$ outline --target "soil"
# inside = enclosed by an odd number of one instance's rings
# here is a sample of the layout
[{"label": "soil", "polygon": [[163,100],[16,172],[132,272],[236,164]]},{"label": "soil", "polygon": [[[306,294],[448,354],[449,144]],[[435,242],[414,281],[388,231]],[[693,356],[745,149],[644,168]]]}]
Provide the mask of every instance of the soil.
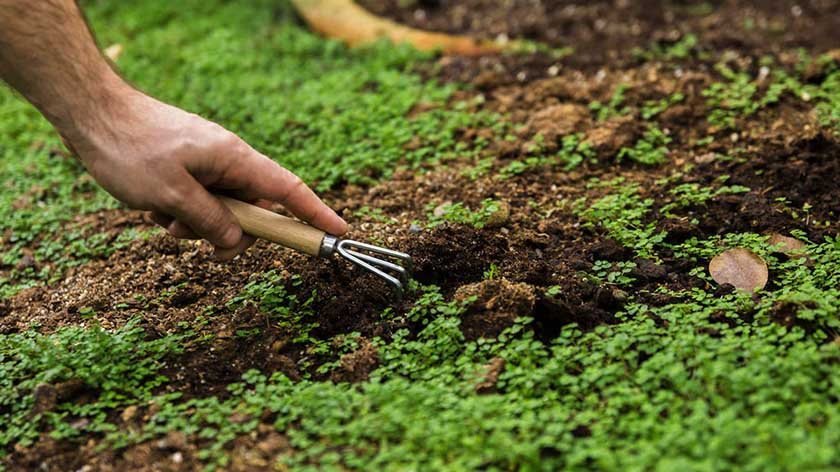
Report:
[{"label": "soil", "polygon": [[[414,259],[413,277],[423,284],[437,284],[448,298],[471,299],[462,328],[468,338],[494,336],[520,316],[534,316],[538,337],[550,339],[572,321],[585,330],[614,321],[631,293],[646,304],[661,305],[670,300],[652,289],[714,288],[688,273],[697,263],[666,257],[659,261],[637,259],[602,230],[585,226],[565,202],[597,197],[609,189],[587,185],[594,177],[605,181],[619,177],[639,185],[643,195],[656,201],[649,220],[668,233],[668,241],[747,231],[759,233],[803,230],[812,241],[837,234],[840,227],[840,139],[820,126],[815,116],[791,98],[740,121],[734,132],[710,129],[702,90],[717,78],[711,65],[726,53],[731,61],[754,66],[761,55],[771,53],[792,62],[798,46],[815,53],[840,46],[840,33],[834,21],[840,2],[815,0],[792,7],[786,2],[705,1],[713,10],[686,2],[602,1],[578,3],[538,0],[493,1],[489,0],[362,0],[365,7],[416,27],[488,37],[527,38],[557,47],[574,46],[575,53],[562,58],[543,53],[468,58],[444,57],[421,72],[434,79],[470,82],[472,89],[461,93],[477,110],[504,113],[514,125],[513,140],[502,139],[488,129],[465,129],[461,140],[489,139],[482,157],[494,157],[494,170],[526,156],[536,134],[542,134],[549,153],[568,133],[581,133],[598,154],[572,171],[541,169],[504,179],[467,175],[475,163],[461,160],[420,173],[397,172],[391,179],[369,188],[346,186],[325,196],[353,224],[349,237],[408,252]],[[29,289],[0,305],[0,333],[18,332],[34,325],[46,333],[61,326],[97,323],[113,329],[138,316],[151,336],[180,331],[184,322],[212,340],[193,345],[164,372],[185,395],[225,395],[225,387],[250,369],[350,382],[364,381],[379,361],[371,338],[387,338],[400,328],[421,329],[407,321],[383,321],[380,315],[387,307],[405,311],[415,299],[394,300],[385,284],[341,261],[310,258],[262,241],[231,263],[215,262],[205,244],[158,235],[132,244],[109,257],[72,269],[56,284]],[[341,357],[339,368],[330,374],[302,371],[307,351],[255,307],[233,308],[227,304],[253,275],[275,269],[297,294],[318,293],[313,306],[320,325],[311,334],[321,340],[356,331],[362,336],[357,350]],[[45,439],[33,448],[16,451],[6,460],[9,470],[198,470],[197,445],[177,435],[115,452],[96,452],[94,443],[79,446]],[[645,132],[637,120],[619,117],[598,123],[587,108],[592,100],[608,101],[618,83],[628,85],[626,104],[633,106],[681,92],[687,98],[655,119],[672,140],[668,163],[654,168],[615,162],[618,149],[631,144]],[[511,211],[486,229],[447,223],[432,229],[414,227],[413,221],[427,221],[427,208],[456,201],[474,209],[487,197],[503,201]],[[727,184],[749,186],[750,192],[715,197],[704,206],[683,208],[675,218],[659,213],[670,197],[658,180],[707,185],[728,174]],[[232,470],[252,470],[290,445],[267,424],[258,433],[231,444]],[[632,49],[677,42],[686,33],[695,33],[711,59],[687,58],[680,66],[639,59]],[[635,262],[634,283],[627,288],[601,283],[583,274],[598,260]],[[86,217],[98,229],[106,231],[126,224],[149,225],[139,212],[109,211]],[[490,392],[504,364],[495,362],[475,387],[481,392]],[[381,209],[387,221],[355,215],[364,206]],[[786,307],[778,307],[778,322],[791,322]],[[705,148],[695,143],[710,134],[717,139]],[[499,277],[486,281],[484,273],[494,264]],[[790,210],[811,205],[807,218]],[[259,327],[259,334],[245,337],[236,334]],[[300,275],[301,284],[291,287],[291,275]],[[199,315],[210,321],[196,327]]]}]

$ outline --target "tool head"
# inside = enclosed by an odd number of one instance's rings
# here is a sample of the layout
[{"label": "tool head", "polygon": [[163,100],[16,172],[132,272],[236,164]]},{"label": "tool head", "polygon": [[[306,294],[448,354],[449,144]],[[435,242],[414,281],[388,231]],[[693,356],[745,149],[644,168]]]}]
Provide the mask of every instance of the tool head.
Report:
[{"label": "tool head", "polygon": [[326,237],[321,249],[331,252],[336,251],[342,257],[383,279],[393,288],[398,297],[402,297],[403,289],[403,282],[407,280],[411,266],[411,258],[408,254],[372,245],[351,240],[341,240],[335,239],[328,241]]}]

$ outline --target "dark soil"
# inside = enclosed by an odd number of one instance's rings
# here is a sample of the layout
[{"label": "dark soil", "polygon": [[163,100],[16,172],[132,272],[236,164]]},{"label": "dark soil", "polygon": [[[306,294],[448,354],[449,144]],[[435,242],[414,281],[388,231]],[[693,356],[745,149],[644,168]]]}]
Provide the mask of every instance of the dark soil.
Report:
[{"label": "dark soil", "polygon": [[[475,87],[463,97],[484,96],[480,109],[504,114],[514,125],[514,141],[502,139],[487,129],[464,130],[463,140],[490,139],[482,157],[493,157],[495,170],[527,155],[534,136],[542,133],[547,151],[556,150],[563,135],[580,132],[597,151],[597,158],[571,171],[540,169],[502,180],[482,175],[473,179],[463,173],[474,165],[460,160],[421,174],[402,172],[372,188],[346,187],[326,197],[354,225],[350,237],[409,252],[414,258],[414,279],[440,286],[445,295],[461,299],[474,298],[461,325],[466,337],[495,336],[520,316],[534,316],[539,337],[548,340],[573,321],[585,330],[613,321],[631,293],[651,306],[667,303],[669,299],[652,291],[659,286],[677,290],[706,284],[687,274],[697,264],[672,258],[656,262],[639,259],[600,230],[586,227],[563,202],[595,197],[609,190],[585,185],[593,178],[607,180],[617,177],[639,184],[644,194],[657,200],[651,217],[672,242],[733,232],[783,232],[800,229],[815,241],[838,233],[840,209],[840,140],[820,127],[815,117],[790,99],[739,122],[736,132],[709,129],[702,90],[716,79],[711,60],[687,59],[682,66],[640,61],[631,50],[658,42],[671,44],[691,32],[715,58],[732,49],[736,61],[754,65],[758,55],[771,52],[787,58],[797,46],[817,53],[840,45],[840,32],[836,24],[838,1],[801,2],[796,10],[788,2],[706,2],[713,10],[687,2],[619,1],[603,2],[450,0],[362,0],[369,9],[421,28],[493,37],[528,38],[556,46],[574,46],[575,53],[560,60],[544,53],[473,58],[445,57],[423,72],[434,78],[469,82]],[[283,372],[295,379],[304,374],[354,382],[364,380],[379,361],[372,337],[387,338],[398,329],[420,330],[409,322],[381,320],[381,312],[391,305],[402,311],[413,303],[415,294],[395,302],[385,284],[339,260],[317,260],[262,242],[229,264],[212,261],[210,249],[199,242],[177,241],[162,234],[72,270],[58,283],[25,291],[0,306],[0,333],[17,332],[35,324],[44,332],[66,325],[98,323],[111,329],[139,316],[151,335],[178,332],[184,323],[213,340],[191,346],[167,371],[175,387],[189,395],[221,394],[248,369]],[[302,284],[289,288],[304,296],[315,291],[319,326],[311,333],[320,340],[356,331],[362,335],[359,349],[340,358],[340,368],[328,375],[302,371],[306,351],[255,307],[232,308],[227,305],[253,275],[273,269],[288,277],[299,274]],[[31,449],[14,452],[7,461],[10,470],[76,470],[87,464],[94,470],[196,470],[196,444],[176,435],[111,454],[46,439]],[[615,154],[645,132],[638,120],[623,118],[597,122],[587,108],[592,100],[608,101],[618,83],[629,85],[626,104],[634,106],[681,91],[687,99],[655,119],[672,138],[668,163],[655,168],[615,162]],[[481,229],[447,223],[434,229],[412,228],[412,221],[427,221],[427,207],[455,201],[475,209],[486,197],[506,202],[511,214],[492,227]],[[723,175],[730,176],[727,184],[750,187],[749,193],[718,196],[702,207],[681,209],[676,217],[666,218],[658,213],[670,196],[657,180],[674,176],[675,182],[708,185]],[[253,437],[242,438],[232,446],[233,470],[257,470],[289,445],[268,425]],[[636,262],[632,287],[597,283],[583,274],[598,260]],[[99,214],[90,222],[103,231],[130,222],[143,225],[140,213],[116,211]],[[491,391],[504,365],[493,364],[476,384],[479,392]],[[364,206],[382,209],[387,223],[353,214]],[[695,142],[711,133],[716,142],[700,149]],[[483,280],[491,265],[497,266],[498,279]],[[779,323],[787,323],[786,307],[778,307]],[[812,208],[806,217],[793,211],[807,204]],[[259,333],[245,338],[236,333],[256,328]],[[93,307],[95,315],[83,318],[79,310]],[[196,328],[196,317],[203,316],[210,322]],[[559,293],[546,293],[551,286],[561,286]]]},{"label": "dark soil", "polygon": [[629,59],[634,48],[644,48],[655,42],[672,43],[689,33],[695,34],[703,45],[712,50],[730,49],[756,55],[801,48],[817,53],[838,47],[836,40],[836,16],[838,5],[837,1],[815,0],[792,3],[779,0],[762,1],[720,0],[701,2],[654,0],[599,0],[583,2],[564,0],[511,0],[502,2],[494,0],[358,0],[360,4],[375,13],[421,29],[470,35],[492,39],[507,38],[537,41],[555,47],[574,47],[574,65],[602,67],[606,64],[614,66]]}]

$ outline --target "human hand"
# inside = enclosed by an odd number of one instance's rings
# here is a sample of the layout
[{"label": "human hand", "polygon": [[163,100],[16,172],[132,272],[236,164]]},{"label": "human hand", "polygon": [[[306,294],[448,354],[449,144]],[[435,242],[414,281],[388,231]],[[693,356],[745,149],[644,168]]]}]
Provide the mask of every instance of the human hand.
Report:
[{"label": "human hand", "polygon": [[178,238],[204,238],[214,245],[217,258],[227,260],[242,252],[254,242],[254,238],[243,234],[233,215],[208,189],[225,192],[236,198],[265,206],[277,201],[302,220],[331,234],[340,235],[346,232],[348,224],[327,206],[294,174],[252,148],[233,133],[214,123],[149,97],[127,86],[92,117],[78,119],[72,133],[62,133],[69,147],[80,159],[98,183],[116,198],[133,208],[151,211],[152,219]]}]

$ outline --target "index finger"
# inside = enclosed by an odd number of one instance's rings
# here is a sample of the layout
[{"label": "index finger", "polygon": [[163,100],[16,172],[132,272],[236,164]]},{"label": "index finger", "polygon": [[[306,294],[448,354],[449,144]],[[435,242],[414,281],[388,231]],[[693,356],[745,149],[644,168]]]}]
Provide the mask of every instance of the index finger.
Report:
[{"label": "index finger", "polygon": [[215,184],[221,187],[238,190],[245,198],[250,200],[262,198],[280,203],[298,218],[330,234],[341,235],[347,232],[347,223],[330,208],[296,175],[269,158],[247,146],[247,151],[236,157],[228,155],[225,169],[220,180]]}]

